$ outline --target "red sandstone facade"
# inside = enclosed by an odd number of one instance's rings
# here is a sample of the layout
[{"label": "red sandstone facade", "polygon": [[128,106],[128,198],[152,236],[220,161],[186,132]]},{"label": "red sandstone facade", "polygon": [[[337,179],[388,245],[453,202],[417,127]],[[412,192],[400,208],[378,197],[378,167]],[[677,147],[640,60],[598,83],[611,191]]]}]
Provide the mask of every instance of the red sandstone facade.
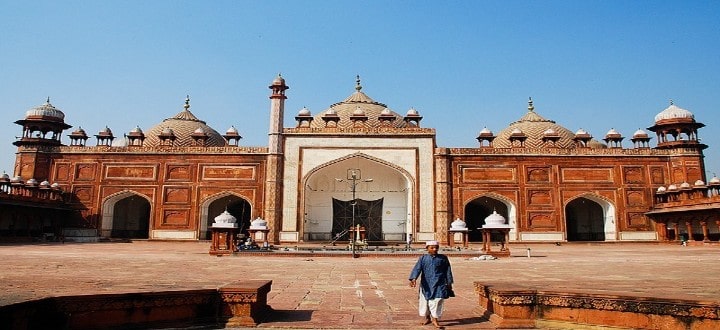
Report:
[{"label": "red sandstone facade", "polygon": [[[346,169],[358,169],[375,180],[353,187],[358,199],[366,203],[351,222],[364,224],[377,241],[435,240],[461,240],[461,236],[447,236],[451,221],[462,218],[469,229],[470,242],[478,242],[485,217],[496,212],[507,219],[510,241],[659,241],[680,239],[683,232],[688,240],[720,240],[717,188],[720,184],[716,177],[707,182],[697,129],[703,127],[690,112],[672,104],[656,116],[654,126],[647,128],[657,134],[657,144],[651,147],[648,134],[640,130],[632,135],[633,148],[623,148],[623,135],[611,129],[600,143],[582,129],[575,133],[537,114],[531,100],[526,114],[496,135],[486,128],[479,133],[477,148],[436,147],[434,129],[420,128],[421,115],[413,109],[403,116],[363,94],[358,78],[355,94],[314,116],[305,108],[298,113],[296,127],[282,127],[286,82],[279,76],[270,86],[270,139],[267,147],[239,147],[240,135],[231,127],[223,136],[190,113],[189,98],[183,110],[144,133],[139,127],[127,133],[119,145],[108,127],[96,134],[96,146],[85,145],[89,137],[80,127],[68,134],[70,145],[62,145],[60,135],[71,126],[64,122],[64,114],[49,103],[28,111],[25,118],[16,122],[23,127],[23,136],[15,143],[18,147],[14,177],[15,186],[33,189],[25,180],[46,181],[66,193],[65,208],[77,210],[80,219],[63,221],[62,228],[94,228],[96,238],[207,239],[214,217],[226,209],[247,229],[250,220],[259,217],[268,220],[270,242],[328,241],[338,236],[336,223],[347,220],[341,209],[351,192],[341,184]],[[24,227],[15,211],[0,215],[0,230],[9,235]],[[0,207],[9,210],[10,195],[9,188],[0,193]],[[9,176],[0,186],[11,187]],[[333,199],[340,204],[329,207]]]}]

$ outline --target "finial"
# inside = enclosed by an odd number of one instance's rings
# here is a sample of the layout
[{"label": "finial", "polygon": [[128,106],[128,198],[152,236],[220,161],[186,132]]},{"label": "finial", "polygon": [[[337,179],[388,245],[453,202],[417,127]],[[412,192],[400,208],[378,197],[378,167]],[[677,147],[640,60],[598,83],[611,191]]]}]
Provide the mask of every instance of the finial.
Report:
[{"label": "finial", "polygon": [[528,106],[528,110],[532,112],[533,110],[534,112],[534,109],[533,102],[531,97],[529,97]]},{"label": "finial", "polygon": [[356,75],[356,88],[355,86],[356,91],[361,92],[359,91],[363,88],[362,87],[360,83],[361,81],[359,75]]},{"label": "finial", "polygon": [[189,104],[190,100],[189,95],[186,95],[185,103],[184,108],[186,111],[189,110],[190,106]]},{"label": "finial", "polygon": [[674,103],[673,99],[670,99],[670,105],[674,105]]},{"label": "finial", "polygon": [[50,104],[50,97],[48,96],[46,100],[46,103],[49,104]]}]

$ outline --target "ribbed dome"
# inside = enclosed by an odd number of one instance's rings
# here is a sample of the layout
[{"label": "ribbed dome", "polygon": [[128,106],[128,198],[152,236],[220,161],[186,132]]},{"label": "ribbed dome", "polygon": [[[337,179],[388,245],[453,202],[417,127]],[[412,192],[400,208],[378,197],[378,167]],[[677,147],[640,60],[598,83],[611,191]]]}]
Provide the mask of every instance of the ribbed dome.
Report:
[{"label": "ribbed dome", "polygon": [[54,107],[50,102],[49,97],[46,102],[42,105],[31,109],[26,112],[26,119],[41,119],[62,122],[64,122],[64,113],[60,110]]},{"label": "ribbed dome", "polygon": [[386,115],[390,114],[396,117],[389,126],[396,127],[407,127],[408,123],[403,120],[403,116],[388,109],[384,103],[377,102],[361,91],[362,87],[358,78],[356,88],[356,92],[351,95],[342,101],[331,105],[328,109],[324,110],[314,117],[310,127],[319,128],[325,127],[325,122],[322,118],[323,116],[336,114],[340,118],[336,127],[343,128],[353,127],[353,122],[349,119],[356,111],[360,111],[364,112],[364,116],[368,117],[366,125],[370,127],[377,127],[381,126],[378,117],[382,114]]},{"label": "ribbed dome", "polygon": [[172,117],[166,119],[153,127],[145,134],[146,138],[144,142],[144,146],[154,147],[160,145],[160,140],[158,136],[162,134],[166,129],[171,131],[176,138],[173,144],[175,146],[194,146],[195,142],[191,135],[199,128],[201,129],[208,135],[205,145],[209,147],[214,146],[226,146],[226,141],[217,131],[210,127],[203,121],[194,116],[190,111],[189,98],[186,98],[184,110]]},{"label": "ribbed dome", "polygon": [[508,148],[512,147],[509,137],[517,130],[525,134],[527,138],[524,143],[525,148],[540,148],[546,144],[542,141],[545,131],[552,130],[560,137],[555,144],[556,147],[569,149],[576,148],[573,139],[576,135],[571,131],[555,123],[555,121],[545,119],[534,111],[535,110],[530,99],[527,113],[517,121],[513,122],[506,128],[499,132],[493,143],[494,148]]},{"label": "ribbed dome", "polygon": [[671,102],[670,106],[655,116],[655,121],[656,123],[662,120],[673,119],[687,119],[694,122],[694,115],[690,111],[681,108],[675,105]]}]

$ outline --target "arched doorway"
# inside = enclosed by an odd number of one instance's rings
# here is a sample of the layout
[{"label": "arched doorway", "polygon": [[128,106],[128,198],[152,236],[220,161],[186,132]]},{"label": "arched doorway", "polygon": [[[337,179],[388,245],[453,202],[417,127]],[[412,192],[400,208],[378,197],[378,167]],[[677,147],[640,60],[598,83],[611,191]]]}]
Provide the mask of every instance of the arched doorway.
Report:
[{"label": "arched doorway", "polygon": [[211,228],[215,218],[226,210],[237,219],[238,229],[240,234],[248,234],[247,230],[250,224],[251,218],[251,206],[249,202],[241,197],[231,194],[226,194],[204,202],[204,219],[201,228],[200,238],[203,239],[210,240],[212,233],[208,228]]},{"label": "arched doorway", "polygon": [[146,239],[149,237],[150,221],[150,214],[151,206],[148,200],[139,195],[130,193],[129,196],[123,197],[116,201],[112,206],[112,225],[110,229],[110,238],[141,239]]},{"label": "arched doorway", "polygon": [[485,218],[495,211],[507,219],[510,219],[507,205],[503,201],[485,196],[474,199],[465,205],[465,220],[469,230],[468,235],[468,240],[471,242],[482,242],[482,234],[480,229],[485,223]]},{"label": "arched doorway", "polygon": [[[349,228],[358,224],[364,227],[367,240],[372,245],[381,245],[390,242],[405,242],[408,234],[412,234],[413,229],[412,224],[413,215],[412,184],[409,174],[393,165],[364,154],[355,154],[346,158],[321,165],[309,173],[304,181],[304,185],[301,222],[303,231],[303,241],[324,241],[345,244],[350,239]],[[353,182],[353,170],[356,175]]]},{"label": "arched doorway", "polygon": [[567,241],[605,241],[605,213],[602,205],[590,199],[584,197],[580,197],[569,202],[565,208],[567,235]]}]

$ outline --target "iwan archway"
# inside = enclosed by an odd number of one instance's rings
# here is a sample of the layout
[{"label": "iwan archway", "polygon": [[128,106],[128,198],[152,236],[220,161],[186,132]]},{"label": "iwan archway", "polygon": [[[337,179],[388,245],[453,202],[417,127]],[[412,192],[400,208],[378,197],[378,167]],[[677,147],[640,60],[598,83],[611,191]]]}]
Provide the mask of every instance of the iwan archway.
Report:
[{"label": "iwan archway", "polygon": [[567,241],[598,241],[615,240],[616,233],[614,216],[615,212],[615,208],[611,203],[596,195],[590,194],[585,194],[569,201],[565,206],[565,211],[566,237]]},{"label": "iwan archway", "polygon": [[514,204],[502,196],[494,194],[487,194],[476,198],[466,203],[464,211],[464,219],[469,230],[467,239],[471,242],[482,242],[481,228],[485,223],[485,218],[494,212],[496,212],[504,217],[511,228],[510,235],[510,240],[515,240],[516,234],[516,208]]},{"label": "iwan archway", "polygon": [[250,224],[252,212],[251,205],[246,199],[238,195],[229,192],[225,192],[207,198],[201,205],[200,228],[199,239],[211,240],[211,232],[209,229],[214,222],[215,218],[226,210],[237,219],[238,228],[238,232],[242,234],[246,234]]},{"label": "iwan archway", "polygon": [[388,242],[404,242],[409,234],[413,234],[412,219],[413,201],[412,184],[408,174],[402,170],[366,155],[356,154],[318,167],[309,173],[304,181],[301,197],[301,224],[303,241],[323,241],[344,244],[350,240],[349,228],[358,224],[365,228],[364,233],[369,244],[379,245]]},{"label": "iwan archway", "polygon": [[103,212],[101,230],[101,237],[110,238],[145,239],[149,238],[151,207],[150,200],[148,197],[132,191],[126,191],[109,196],[103,203]]}]

